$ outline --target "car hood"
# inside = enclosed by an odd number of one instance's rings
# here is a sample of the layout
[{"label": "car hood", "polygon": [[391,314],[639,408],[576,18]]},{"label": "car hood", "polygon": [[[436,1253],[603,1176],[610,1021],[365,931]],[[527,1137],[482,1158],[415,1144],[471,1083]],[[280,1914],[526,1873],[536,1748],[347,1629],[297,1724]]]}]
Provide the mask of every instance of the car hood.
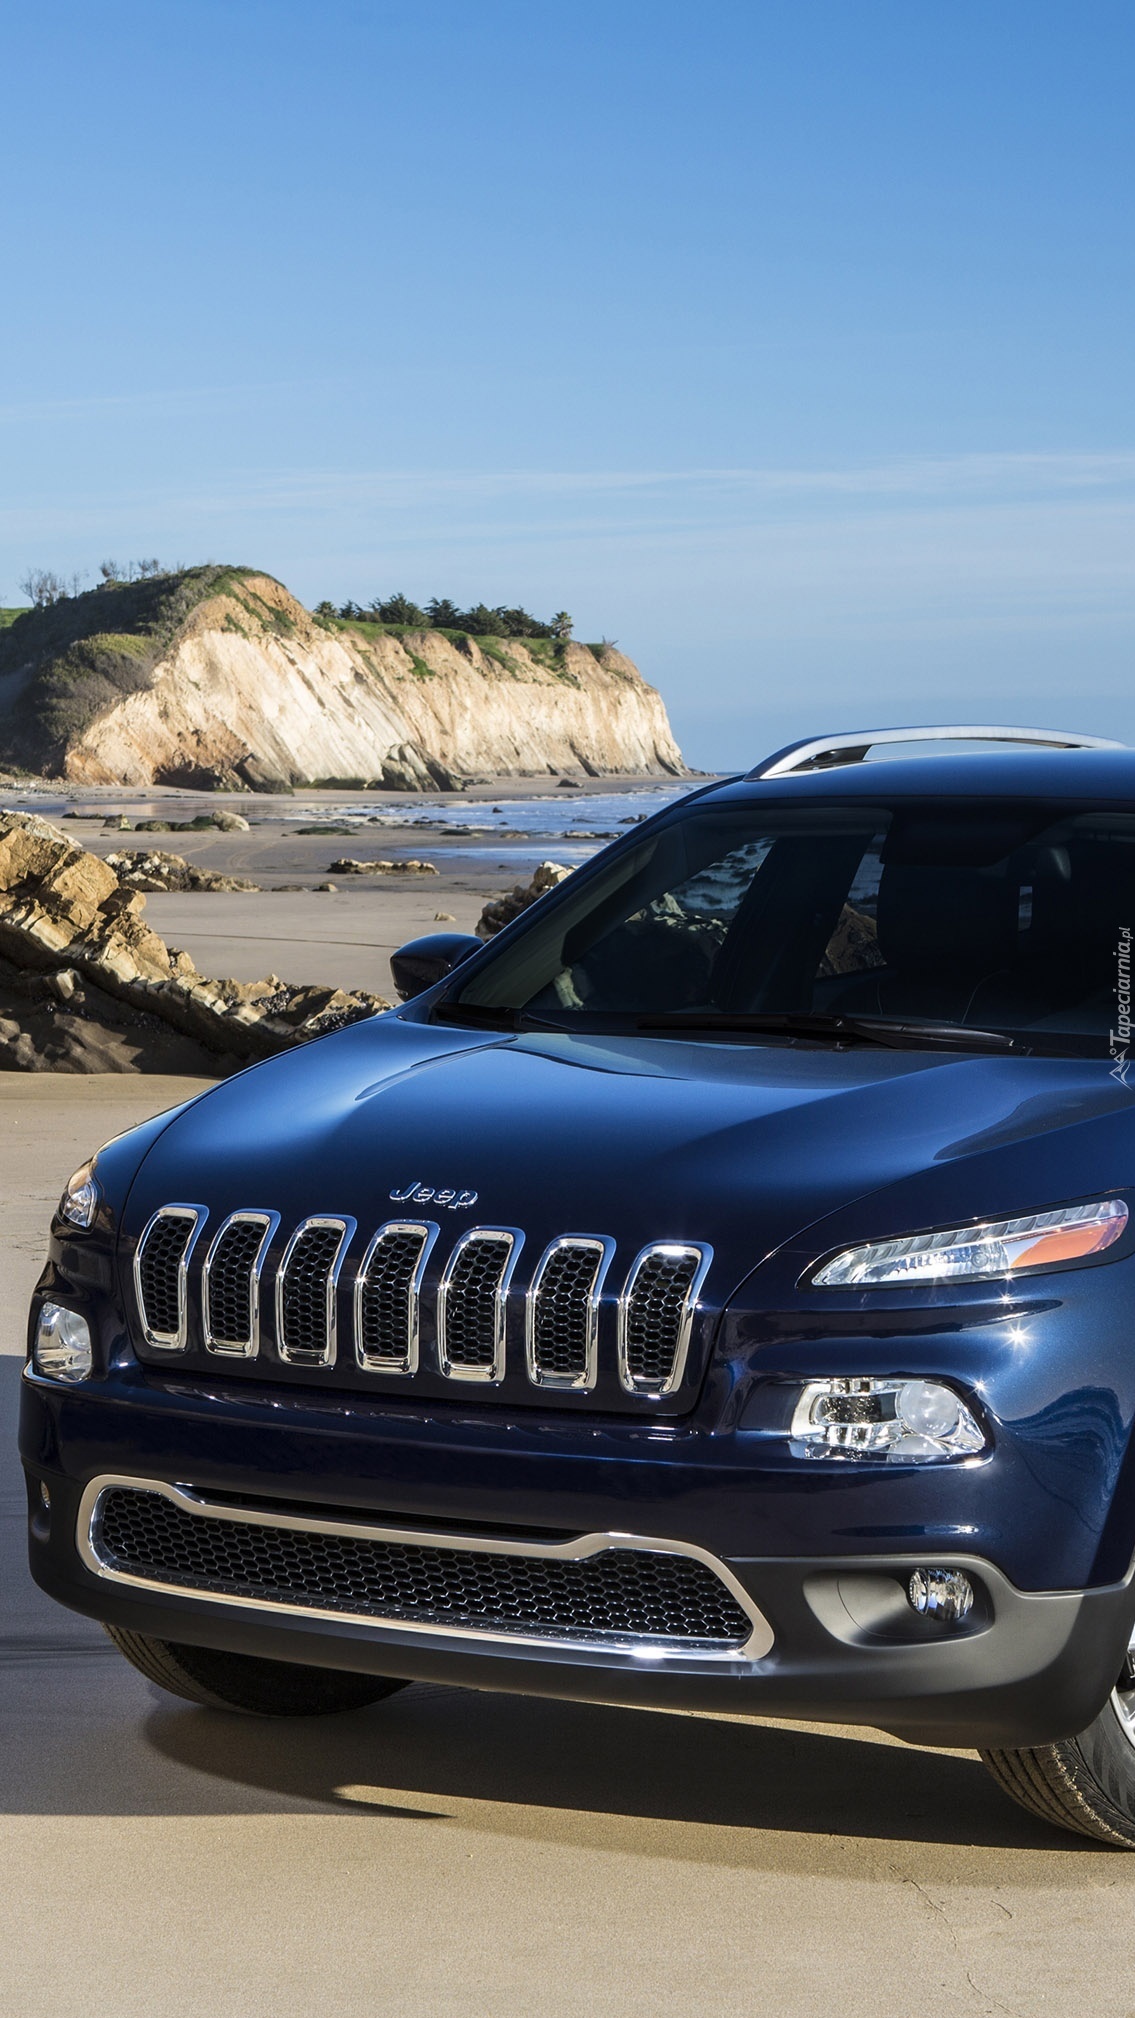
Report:
[{"label": "car hood", "polygon": [[1033,1209],[1127,1181],[1133,1094],[1110,1078],[1105,1063],[957,1053],[639,1037],[487,1035],[413,1023],[395,1015],[374,1020],[244,1072],[177,1114],[145,1155],[129,1196],[126,1228],[135,1236],[153,1209],[172,1200],[206,1205],[213,1225],[236,1207],[274,1208],[291,1224],[312,1213],[348,1215],[366,1232],[392,1216],[437,1218],[453,1237],[473,1224],[518,1227],[538,1253],[557,1233],[596,1233],[614,1236],[625,1256],[654,1240],[686,1239],[712,1243],[717,1261],[705,1289],[717,1303],[769,1253],[813,1227],[817,1253],[839,1242],[986,1214]]}]

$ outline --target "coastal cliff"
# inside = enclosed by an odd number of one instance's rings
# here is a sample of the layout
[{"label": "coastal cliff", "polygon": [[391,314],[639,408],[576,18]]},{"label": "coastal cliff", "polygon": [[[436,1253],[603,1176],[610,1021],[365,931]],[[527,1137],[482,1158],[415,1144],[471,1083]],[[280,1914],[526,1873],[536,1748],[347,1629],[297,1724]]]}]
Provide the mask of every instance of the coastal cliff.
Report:
[{"label": "coastal cliff", "polygon": [[86,784],[167,784],[227,788],[362,783],[416,791],[452,786],[469,774],[686,774],[661,698],[628,658],[609,645],[589,646],[566,640],[480,637],[311,614],[277,581],[255,570],[209,567],[91,591],[26,613],[0,633],[0,761]]}]

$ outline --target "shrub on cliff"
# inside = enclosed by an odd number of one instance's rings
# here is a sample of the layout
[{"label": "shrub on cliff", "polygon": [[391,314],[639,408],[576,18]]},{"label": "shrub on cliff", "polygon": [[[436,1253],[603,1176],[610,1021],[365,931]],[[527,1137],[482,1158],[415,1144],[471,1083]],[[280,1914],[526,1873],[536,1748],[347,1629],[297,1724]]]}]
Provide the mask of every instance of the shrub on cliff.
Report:
[{"label": "shrub on cliff", "polygon": [[560,611],[547,623],[520,606],[487,606],[482,602],[463,610],[449,598],[433,598],[423,608],[400,592],[386,599],[376,598],[366,607],[350,600],[337,608],[326,599],[315,606],[315,615],[323,617],[337,616],[348,621],[371,621],[395,627],[430,628],[475,636],[563,641],[571,637],[572,619],[566,611]]}]

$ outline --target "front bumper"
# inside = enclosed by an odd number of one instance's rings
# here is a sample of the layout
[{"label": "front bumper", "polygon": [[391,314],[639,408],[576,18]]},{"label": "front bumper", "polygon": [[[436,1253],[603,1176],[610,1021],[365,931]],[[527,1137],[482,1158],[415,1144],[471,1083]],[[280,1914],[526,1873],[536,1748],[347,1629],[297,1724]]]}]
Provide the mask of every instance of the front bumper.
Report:
[{"label": "front bumper", "polygon": [[[705,1560],[740,1597],[753,1625],[748,1640],[727,1652],[550,1641],[360,1616],[292,1601],[278,1603],[118,1574],[90,1541],[101,1482],[111,1477],[161,1490],[188,1480],[206,1518],[245,1517],[250,1506],[270,1521],[384,1538],[406,1529],[409,1510],[426,1545],[534,1553],[565,1548],[531,1523],[563,1530],[569,1498],[553,1490],[565,1467],[564,1453],[508,1450],[523,1440],[509,1424],[494,1425],[500,1471],[516,1459],[525,1477],[525,1525],[469,1459],[479,1434],[475,1414],[440,1438],[427,1427],[397,1449],[334,1410],[317,1413],[150,1381],[139,1373],[77,1391],[25,1376],[20,1440],[28,1476],[31,1566],[41,1587],[70,1608],[144,1634],[268,1657],[397,1677],[655,1708],[700,1710],[873,1725],[914,1740],[949,1745],[1024,1746],[1074,1734],[1093,1720],[1120,1672],[1135,1604],[1130,1581],[1084,1591],[1022,1592],[988,1557],[942,1545],[831,1554],[752,1554],[707,1520],[713,1483],[643,1445],[626,1446],[621,1463],[586,1444],[601,1433],[588,1428],[573,1461],[589,1478],[570,1527],[598,1542],[677,1552]],[[911,1568],[930,1561],[966,1569],[979,1596],[970,1620],[954,1631],[917,1619],[902,1597]]]}]

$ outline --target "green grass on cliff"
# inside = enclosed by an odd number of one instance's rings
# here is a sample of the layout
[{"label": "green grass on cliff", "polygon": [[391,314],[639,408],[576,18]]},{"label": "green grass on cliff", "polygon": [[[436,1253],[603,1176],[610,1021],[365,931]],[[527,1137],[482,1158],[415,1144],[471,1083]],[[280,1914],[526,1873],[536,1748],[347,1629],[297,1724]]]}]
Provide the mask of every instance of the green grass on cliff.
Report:
[{"label": "green grass on cliff", "polygon": [[68,746],[123,697],[148,686],[152,671],[196,606],[206,598],[226,591],[243,604],[254,624],[282,630],[278,616],[245,586],[260,570],[209,564],[176,573],[102,587],[43,607],[0,614],[0,682],[13,675],[6,705],[0,701],[0,761],[50,774],[59,772]]},{"label": "green grass on cliff", "polygon": [[[578,675],[564,669],[565,641],[532,637],[497,637],[441,626],[388,623],[366,617],[344,617],[317,611],[312,613],[314,623],[329,632],[355,634],[367,643],[390,636],[402,644],[411,658],[415,677],[432,676],[432,669],[425,667],[409,641],[428,635],[440,635],[467,655],[471,644],[476,646],[484,656],[515,676],[519,671],[510,651],[519,646],[532,659],[553,671],[557,677],[577,687],[582,684]],[[604,644],[581,644],[599,664],[603,664]]]}]

